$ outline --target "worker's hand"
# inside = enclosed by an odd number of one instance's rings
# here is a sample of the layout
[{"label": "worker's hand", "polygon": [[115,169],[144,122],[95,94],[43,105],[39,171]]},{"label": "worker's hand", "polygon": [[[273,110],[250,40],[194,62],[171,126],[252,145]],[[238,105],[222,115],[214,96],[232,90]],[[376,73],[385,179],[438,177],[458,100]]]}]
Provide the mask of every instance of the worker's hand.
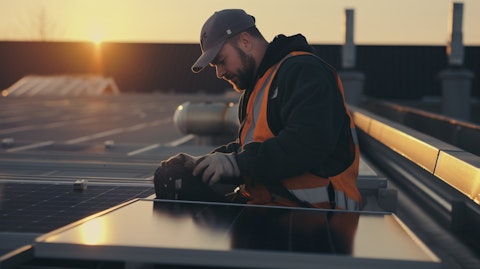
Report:
[{"label": "worker's hand", "polygon": [[240,176],[240,171],[238,167],[234,153],[230,153],[228,154],[215,152],[211,154],[206,155],[197,160],[196,164],[193,171],[193,175],[196,176],[202,174],[202,180],[205,184],[212,185],[216,183],[222,178],[231,178]]},{"label": "worker's hand", "polygon": [[200,157],[193,156],[185,153],[180,153],[178,154],[173,156],[168,159],[161,162],[159,166],[164,167],[174,165],[184,165],[184,167],[191,169],[193,169],[194,165]]}]

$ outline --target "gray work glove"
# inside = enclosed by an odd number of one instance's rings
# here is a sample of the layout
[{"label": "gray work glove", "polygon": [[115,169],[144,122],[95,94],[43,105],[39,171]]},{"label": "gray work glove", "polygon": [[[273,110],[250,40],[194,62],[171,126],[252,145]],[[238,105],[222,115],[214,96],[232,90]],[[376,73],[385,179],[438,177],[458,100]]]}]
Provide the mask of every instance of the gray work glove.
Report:
[{"label": "gray work glove", "polygon": [[160,161],[160,166],[162,167],[176,165],[184,165],[184,167],[191,169],[193,169],[195,164],[201,157],[194,156],[184,153],[180,153],[178,154],[173,156],[168,159],[161,162]]},{"label": "gray work glove", "polygon": [[212,185],[216,183],[222,178],[231,178],[240,176],[240,171],[238,167],[234,153],[224,153],[214,152],[216,153],[209,154],[199,158],[196,162],[195,166],[193,170],[193,175],[196,176],[202,174],[202,180],[205,184]]}]

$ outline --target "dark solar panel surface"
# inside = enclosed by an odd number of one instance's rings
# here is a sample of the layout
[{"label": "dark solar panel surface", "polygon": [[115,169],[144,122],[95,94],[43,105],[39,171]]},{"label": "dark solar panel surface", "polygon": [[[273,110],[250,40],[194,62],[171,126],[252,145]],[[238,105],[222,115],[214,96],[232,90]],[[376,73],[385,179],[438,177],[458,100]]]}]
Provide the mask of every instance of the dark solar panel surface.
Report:
[{"label": "dark solar panel surface", "polygon": [[74,190],[73,183],[69,184],[63,183],[46,184],[30,183],[8,182],[0,182],[0,214],[1,218],[0,223],[0,231],[5,232],[40,233],[45,233],[90,215],[109,208],[131,199],[136,198],[146,197],[154,193],[153,187],[149,186],[117,186],[113,184],[109,185],[90,185],[83,191]]},{"label": "dark solar panel surface", "polygon": [[367,212],[352,212],[309,209],[178,201],[139,199],[119,206],[76,224],[53,232],[38,238],[34,247],[36,258],[55,258],[120,261],[149,264],[195,265],[216,268],[317,268],[321,265],[325,268],[385,268],[387,260],[389,268],[438,268],[440,262],[430,251],[391,214]]}]

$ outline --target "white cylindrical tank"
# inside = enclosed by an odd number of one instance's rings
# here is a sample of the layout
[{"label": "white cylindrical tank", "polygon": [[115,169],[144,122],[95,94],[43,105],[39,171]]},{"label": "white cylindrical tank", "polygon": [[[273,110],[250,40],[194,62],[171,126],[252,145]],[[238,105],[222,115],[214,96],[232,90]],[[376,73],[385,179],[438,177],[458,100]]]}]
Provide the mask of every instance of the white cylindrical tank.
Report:
[{"label": "white cylindrical tank", "polygon": [[177,107],[174,116],[174,123],[177,129],[183,133],[188,134],[193,134],[203,136],[211,136],[225,134],[233,134],[237,132],[239,125],[237,114],[238,108],[238,104],[231,102],[226,103],[218,102],[208,102],[196,103],[186,102]]}]

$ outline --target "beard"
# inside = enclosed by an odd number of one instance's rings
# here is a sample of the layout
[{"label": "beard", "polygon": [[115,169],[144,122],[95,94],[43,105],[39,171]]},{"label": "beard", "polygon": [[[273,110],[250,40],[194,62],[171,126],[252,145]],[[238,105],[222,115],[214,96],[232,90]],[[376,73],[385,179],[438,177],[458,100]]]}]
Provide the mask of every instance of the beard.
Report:
[{"label": "beard", "polygon": [[235,91],[239,92],[243,91],[253,83],[255,72],[255,62],[254,58],[250,55],[248,55],[242,50],[237,46],[233,46],[237,51],[242,62],[242,68],[237,70],[236,75],[228,74],[226,78],[228,82],[232,85]]}]

